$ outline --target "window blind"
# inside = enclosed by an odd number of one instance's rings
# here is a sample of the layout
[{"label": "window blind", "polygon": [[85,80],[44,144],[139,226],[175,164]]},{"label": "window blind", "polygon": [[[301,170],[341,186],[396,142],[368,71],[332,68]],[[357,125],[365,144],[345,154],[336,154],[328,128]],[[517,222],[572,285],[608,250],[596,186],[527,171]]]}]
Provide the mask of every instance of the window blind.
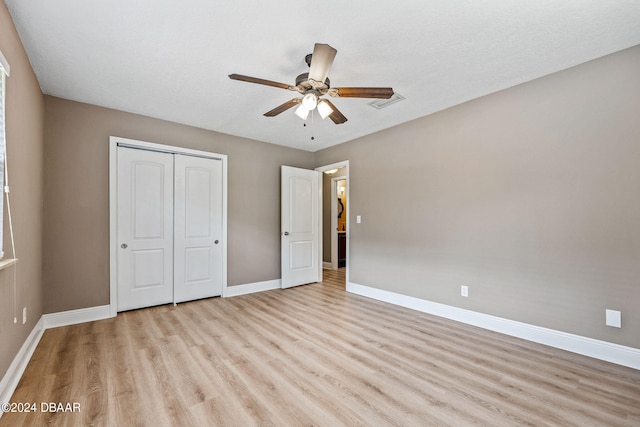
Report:
[{"label": "window blind", "polygon": [[0,186],[2,197],[0,197],[0,259],[4,258],[3,237],[3,219],[5,191],[4,192],[5,182],[4,178],[5,176],[6,140],[5,133],[5,109],[6,77],[8,70],[8,64],[0,51]]}]

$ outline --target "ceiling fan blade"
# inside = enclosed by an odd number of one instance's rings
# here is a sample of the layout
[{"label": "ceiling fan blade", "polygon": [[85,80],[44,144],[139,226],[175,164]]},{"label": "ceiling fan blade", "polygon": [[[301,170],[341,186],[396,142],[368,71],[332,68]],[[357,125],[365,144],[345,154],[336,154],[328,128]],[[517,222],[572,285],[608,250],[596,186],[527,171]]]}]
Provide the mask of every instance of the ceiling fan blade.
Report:
[{"label": "ceiling fan blade", "polygon": [[339,111],[335,105],[328,100],[324,98],[323,102],[327,103],[332,109],[333,110],[329,117],[335,124],[341,124],[346,122],[347,118]]},{"label": "ceiling fan blade", "polygon": [[320,86],[323,85],[336,55],[337,50],[327,44],[323,44],[315,43],[310,66],[309,77],[309,81],[313,87],[315,83]]},{"label": "ceiling fan blade", "polygon": [[341,88],[331,88],[328,92],[329,95],[334,97],[357,98],[375,98],[388,99],[392,97],[394,93],[393,88],[384,88],[376,87],[378,88],[362,87],[343,87]]},{"label": "ceiling fan blade", "polygon": [[230,74],[228,77],[233,80],[243,81],[248,82],[265,85],[279,88],[292,90],[296,90],[296,88],[284,83],[277,82],[248,76],[236,74]]},{"label": "ceiling fan blade", "polygon": [[294,98],[278,106],[266,113],[264,113],[264,116],[268,117],[272,117],[276,116],[285,111],[291,108],[296,105],[301,103],[302,98]]}]

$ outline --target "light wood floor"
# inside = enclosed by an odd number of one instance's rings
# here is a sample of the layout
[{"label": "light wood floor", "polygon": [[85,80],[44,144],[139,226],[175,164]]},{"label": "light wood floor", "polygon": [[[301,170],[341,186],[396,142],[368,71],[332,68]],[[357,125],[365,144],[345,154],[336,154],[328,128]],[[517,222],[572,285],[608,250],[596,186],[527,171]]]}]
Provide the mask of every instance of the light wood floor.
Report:
[{"label": "light wood floor", "polygon": [[54,329],[46,331],[11,401],[18,402],[79,402],[81,413],[5,414],[0,420],[2,426],[38,425],[165,426],[309,426],[460,426],[473,425],[492,426],[541,425],[564,426],[640,426],[640,372],[345,293],[343,272],[326,272],[322,283],[225,299],[218,298],[120,313],[117,318]]}]

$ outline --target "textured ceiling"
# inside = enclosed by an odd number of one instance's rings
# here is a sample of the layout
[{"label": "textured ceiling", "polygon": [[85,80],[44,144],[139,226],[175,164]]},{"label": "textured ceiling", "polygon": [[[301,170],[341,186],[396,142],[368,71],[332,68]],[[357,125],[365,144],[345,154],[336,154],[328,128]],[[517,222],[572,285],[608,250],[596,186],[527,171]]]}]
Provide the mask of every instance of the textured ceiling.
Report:
[{"label": "textured ceiling", "polygon": [[[45,94],[168,120],[253,139],[314,151],[369,134],[635,45],[640,44],[640,1],[636,0],[484,0],[405,0],[390,2],[324,0],[320,2],[285,0],[275,2],[202,0],[5,0]],[[330,98],[349,120],[341,125],[317,118],[305,128],[292,109],[272,119],[261,115],[296,95],[286,90],[231,80],[226,75],[236,73],[292,84],[297,75],[309,71],[303,59],[316,42],[331,44],[338,52],[329,74],[333,86],[390,86],[407,99],[379,111],[368,104],[372,100]]]}]

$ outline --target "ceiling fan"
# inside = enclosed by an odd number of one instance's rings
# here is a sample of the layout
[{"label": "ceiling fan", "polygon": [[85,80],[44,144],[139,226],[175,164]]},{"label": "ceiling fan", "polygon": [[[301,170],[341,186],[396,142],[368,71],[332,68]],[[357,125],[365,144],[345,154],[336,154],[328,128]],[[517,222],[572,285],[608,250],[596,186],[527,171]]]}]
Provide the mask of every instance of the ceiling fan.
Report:
[{"label": "ceiling fan", "polygon": [[229,74],[230,79],[271,86],[298,92],[301,96],[290,100],[265,113],[264,116],[273,117],[297,105],[299,106],[294,113],[305,121],[310,112],[317,108],[318,112],[324,120],[327,116],[336,124],[344,123],[348,120],[335,106],[332,102],[321,97],[327,94],[332,97],[351,98],[376,98],[387,99],[394,95],[393,88],[371,87],[349,87],[331,88],[327,75],[336,55],[337,50],[327,44],[316,43],[312,54],[306,55],[305,60],[310,69],[308,73],[299,74],[295,81],[295,85],[290,85],[273,81],[237,74]]}]

